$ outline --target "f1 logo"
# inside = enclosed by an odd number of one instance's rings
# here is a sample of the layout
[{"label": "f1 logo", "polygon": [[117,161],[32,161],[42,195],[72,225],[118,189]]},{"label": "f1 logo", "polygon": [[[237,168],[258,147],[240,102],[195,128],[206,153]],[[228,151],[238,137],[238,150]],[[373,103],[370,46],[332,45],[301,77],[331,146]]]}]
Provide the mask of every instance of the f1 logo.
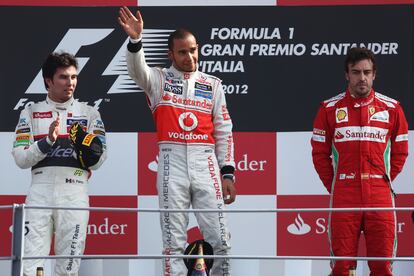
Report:
[{"label": "f1 logo", "polygon": [[[91,45],[96,43],[102,40],[110,34],[114,29],[69,29],[63,38],[54,51],[66,51],[70,53],[75,55],[82,46]],[[44,84],[42,76],[41,69],[35,78],[27,89],[25,94],[46,94],[47,92],[44,87]],[[79,57],[77,58],[78,64],[78,73],[80,72],[87,62],[88,62],[89,58]]]}]

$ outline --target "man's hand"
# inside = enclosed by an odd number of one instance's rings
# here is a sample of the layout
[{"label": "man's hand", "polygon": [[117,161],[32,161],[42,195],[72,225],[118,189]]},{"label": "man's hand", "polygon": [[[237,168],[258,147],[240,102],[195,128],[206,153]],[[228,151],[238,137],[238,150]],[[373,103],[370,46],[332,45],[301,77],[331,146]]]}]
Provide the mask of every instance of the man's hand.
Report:
[{"label": "man's hand", "polygon": [[59,116],[50,124],[49,129],[48,137],[51,142],[54,143],[59,135],[60,133],[60,118]]},{"label": "man's hand", "polygon": [[229,179],[223,179],[222,182],[222,187],[224,203],[226,204],[230,204],[234,202],[236,198],[236,189],[233,180]]},{"label": "man's hand", "polygon": [[120,8],[118,20],[120,25],[121,25],[126,33],[133,39],[137,39],[140,37],[143,30],[143,20],[141,15],[139,11],[136,12],[136,16],[134,16],[130,10],[126,7],[125,6]]}]

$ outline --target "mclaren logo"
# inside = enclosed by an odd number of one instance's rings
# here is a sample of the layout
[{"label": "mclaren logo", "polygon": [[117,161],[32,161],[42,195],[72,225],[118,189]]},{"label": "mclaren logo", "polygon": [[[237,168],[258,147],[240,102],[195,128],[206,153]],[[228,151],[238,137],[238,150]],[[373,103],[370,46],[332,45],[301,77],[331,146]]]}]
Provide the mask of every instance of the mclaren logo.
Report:
[{"label": "mclaren logo", "polygon": [[[130,38],[127,38],[117,52],[102,74],[102,76],[117,76],[113,84],[108,90],[106,94],[132,93],[143,92],[128,75],[125,54],[127,44]],[[109,29],[77,29],[73,28],[68,30],[65,35],[53,51],[65,51],[76,55],[81,47],[95,44],[100,42],[109,36],[114,30],[113,28]],[[143,33],[143,47],[145,48],[147,64],[151,66],[165,66],[168,61],[168,35],[175,30],[161,29],[145,29]],[[26,95],[31,94],[46,94],[47,92],[44,86],[41,69],[34,78],[25,92]],[[81,57],[77,56],[78,66],[78,75],[82,70],[89,60],[89,57]],[[14,111],[33,103],[26,97],[20,99],[15,106]],[[99,108],[102,98],[94,102],[95,108]]]}]

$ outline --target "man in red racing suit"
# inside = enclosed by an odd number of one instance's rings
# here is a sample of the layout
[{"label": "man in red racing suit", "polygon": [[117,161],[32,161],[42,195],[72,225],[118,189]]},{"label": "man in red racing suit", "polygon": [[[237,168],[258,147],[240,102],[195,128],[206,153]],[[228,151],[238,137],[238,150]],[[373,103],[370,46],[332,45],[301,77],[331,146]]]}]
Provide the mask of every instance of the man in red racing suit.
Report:
[{"label": "man in red racing suit", "polygon": [[[234,175],[234,156],[231,118],[227,110],[224,92],[220,79],[197,70],[198,46],[192,32],[180,29],[170,34],[168,54],[173,66],[167,68],[154,68],[147,65],[142,44],[143,19],[138,11],[135,17],[126,7],[121,7],[119,22],[130,38],[126,57],[129,75],[145,92],[156,125],[159,147],[157,185],[160,209],[189,209],[191,204],[192,208],[205,209],[217,209],[215,213],[194,213],[205,240],[212,245],[215,255],[228,255],[230,251],[229,234],[226,217],[220,210],[224,209],[224,204],[230,204],[235,200]],[[162,212],[160,218],[163,241],[163,253],[170,255],[183,254],[187,239],[188,213]],[[164,261],[164,275],[185,276],[188,272],[182,259],[167,257]],[[214,259],[214,264],[210,272],[210,276],[227,276],[231,274],[230,261],[225,258]]]},{"label": "man in red racing suit", "polygon": [[[349,51],[345,64],[345,75],[348,82],[348,90],[332,98],[322,102],[314,122],[313,135],[311,140],[313,161],[316,171],[331,196],[330,207],[338,208],[343,207],[394,207],[394,197],[391,183],[401,171],[408,154],[408,125],[401,106],[399,102],[372,90],[372,84],[375,77],[375,58],[370,50],[358,48],[353,48]],[[366,240],[367,255],[371,257],[394,257],[396,252],[396,219],[395,212],[385,211],[369,211],[365,212],[331,212],[329,219],[329,233],[331,256],[356,256],[358,251],[358,242],[362,230]],[[391,262],[387,261],[368,261],[372,276],[385,276],[392,275]],[[331,261],[332,276],[343,276],[348,275],[349,268],[356,265],[356,261]]]}]

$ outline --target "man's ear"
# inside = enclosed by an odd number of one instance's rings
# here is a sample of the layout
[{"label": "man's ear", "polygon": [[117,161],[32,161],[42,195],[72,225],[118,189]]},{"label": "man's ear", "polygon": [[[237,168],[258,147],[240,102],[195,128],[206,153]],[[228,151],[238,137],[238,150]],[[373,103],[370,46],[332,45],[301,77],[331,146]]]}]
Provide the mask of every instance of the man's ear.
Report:
[{"label": "man's ear", "polygon": [[345,74],[345,78],[348,82],[349,80],[348,72],[343,73]]},{"label": "man's ear", "polygon": [[168,52],[168,57],[172,62],[172,59],[173,55],[172,50],[169,49]]},{"label": "man's ear", "polygon": [[52,83],[53,85],[53,80],[49,78],[45,78],[44,80],[49,88],[51,85]]}]

